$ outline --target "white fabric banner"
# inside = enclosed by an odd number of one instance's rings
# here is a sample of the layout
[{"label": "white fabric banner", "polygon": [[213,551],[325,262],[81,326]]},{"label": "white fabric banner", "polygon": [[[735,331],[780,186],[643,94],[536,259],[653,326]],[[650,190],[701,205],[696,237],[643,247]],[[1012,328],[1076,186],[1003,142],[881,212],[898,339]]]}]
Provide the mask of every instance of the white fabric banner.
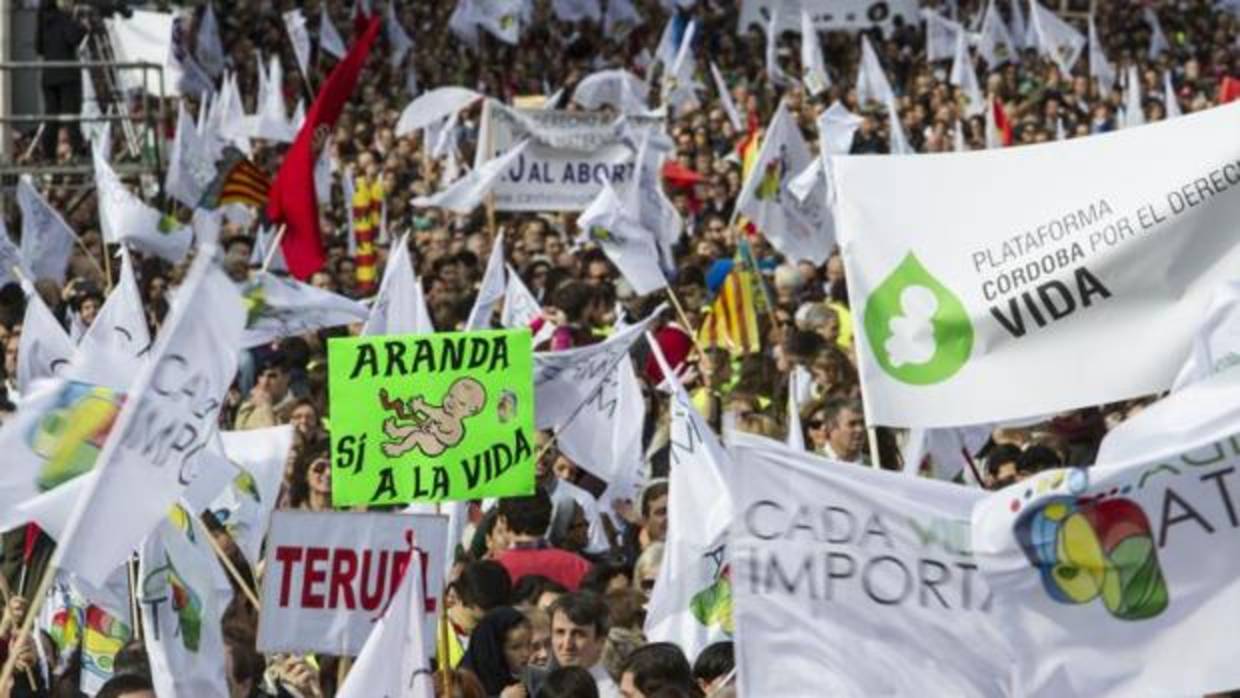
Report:
[{"label": "white fabric banner", "polygon": [[98,479],[79,500],[57,552],[60,566],[98,584],[121,562],[157,524],[188,483],[194,456],[212,438],[222,400],[235,375],[245,311],[237,287],[214,262],[215,248],[199,249],[150,357],[136,378],[98,456]]},{"label": "white fabric banner", "polygon": [[824,696],[924,695],[929,686],[936,695],[991,697],[1009,694],[1011,660],[1004,641],[988,623],[995,609],[970,552],[969,514],[982,491],[832,461],[791,450],[775,442],[738,433],[729,447],[735,466],[729,485],[734,499],[734,521],[727,540],[738,638],[737,659],[740,695],[761,696],[805,695],[808,685]]},{"label": "white fabric banner", "polygon": [[33,287],[24,285],[27,304],[24,315],[17,356],[16,383],[20,394],[25,395],[36,380],[53,377],[63,371],[73,356],[74,346],[67,333],[59,323]]},{"label": "white fabric banner", "polygon": [[648,640],[676,643],[691,658],[711,643],[731,639],[735,635],[732,578],[727,562],[726,535],[733,518],[732,496],[729,491],[729,482],[734,476],[733,463],[717,437],[694,407],[689,396],[658,350],[656,342],[650,341],[652,349],[672,387],[670,402],[668,526],[665,553],[649,602],[645,630]]},{"label": "white fabric banner", "polygon": [[246,348],[262,345],[277,339],[323,328],[365,322],[370,311],[359,303],[343,296],[289,278],[277,276],[268,272],[257,272],[247,281],[242,290],[246,311],[246,320],[241,347]]},{"label": "white fabric banner", "polygon": [[[930,427],[1002,421],[1156,393],[1169,387],[1189,349],[1194,329],[1217,285],[1240,275],[1240,239],[1233,234],[1240,209],[1240,104],[1232,104],[1136,129],[1033,147],[913,158],[831,157],[836,216],[851,298],[858,316],[859,365],[869,424]],[[1145,168],[1142,153],[1160,152],[1159,168]],[[942,181],[975,181],[974,188],[942,188]],[[1158,317],[1158,341],[1150,341],[1150,317]],[[900,192],[901,206],[890,206],[892,192]],[[1036,186],[1039,197],[1026,196]]]},{"label": "white fabric banner", "polygon": [[17,189],[17,200],[22,215],[20,252],[23,260],[37,279],[49,278],[64,283],[66,269],[73,250],[75,234],[62,217],[38,192],[30,175],[21,175]]},{"label": "white fabric banner", "polygon": [[788,189],[789,182],[811,164],[814,157],[785,104],[781,102],[766,131],[756,164],[745,181],[736,203],[736,211],[750,220],[776,249],[793,261],[808,260],[817,265],[822,264],[831,253],[834,237],[832,221],[826,206],[825,183],[819,182],[802,204]]},{"label": "white fabric banner", "polygon": [[503,299],[506,287],[503,236],[500,232],[494,241],[474,303],[466,320],[465,331],[472,331],[490,329],[495,305]]},{"label": "white fabric banner", "polygon": [[856,30],[891,26],[891,20],[897,15],[903,18],[905,24],[916,26],[919,22],[919,9],[917,0],[739,0],[741,7],[738,34],[744,34],[754,25],[765,25],[765,18],[777,11],[779,17],[777,32],[798,31],[799,11],[802,7],[810,13],[816,27],[821,31]]},{"label": "white fabric banner", "polygon": [[1175,380],[1171,390],[1177,391],[1209,376],[1240,364],[1240,282],[1231,281],[1216,289],[1207,310],[1194,335],[1190,351]]},{"label": "white fabric banner", "polygon": [[206,538],[210,534],[195,515],[188,513],[181,505],[175,505],[142,545],[136,593],[142,615],[143,640],[151,668],[151,677],[160,698],[229,698],[229,682],[221,668],[227,663],[221,620],[233,594],[231,585]]},{"label": "white fabric banner", "polygon": [[482,96],[480,93],[461,87],[442,87],[428,91],[410,102],[402,112],[396,127],[396,136],[401,137],[437,122],[463,109]]},{"label": "white fabric banner", "polygon": [[355,655],[360,652],[372,627],[390,604],[414,555],[418,557],[423,580],[425,637],[434,637],[444,579],[447,521],[443,516],[350,512],[319,512],[280,510],[274,513],[268,539],[266,577],[263,584],[257,645],[260,652],[316,652]]},{"label": "white fabric banner", "polygon": [[468,214],[481,204],[488,195],[502,186],[501,182],[517,161],[523,161],[525,152],[529,146],[529,140],[523,140],[505,152],[479,164],[465,176],[453,182],[444,189],[429,196],[421,196],[414,198],[412,203],[416,207],[436,207],[460,214]]},{"label": "white fabric banner", "polygon": [[617,331],[604,342],[579,348],[550,352],[534,352],[534,378],[537,428],[546,429],[561,426],[574,417],[599,388],[601,384],[621,360],[626,357],[633,344],[661,314],[664,305],[643,320]]},{"label": "white fabric banner", "polygon": [[426,304],[421,282],[416,276],[408,247],[408,233],[395,244],[388,258],[382,282],[360,334],[364,336],[395,334],[420,334],[433,333],[434,329]]},{"label": "white fabric banner", "polygon": [[356,661],[336,694],[336,698],[434,698],[434,674],[430,669],[429,659],[432,653],[428,650],[432,645],[425,634],[422,619],[425,602],[420,566],[411,566],[399,585],[391,603],[370,632]]},{"label": "white fabric banner", "polygon": [[607,105],[612,106],[622,113],[640,114],[648,110],[647,103],[650,87],[639,77],[626,70],[612,69],[593,73],[580,80],[572,96],[573,101],[589,110],[595,110]]},{"label": "white fabric banner", "polygon": [[79,350],[87,355],[99,351],[101,346],[105,346],[118,357],[122,358],[123,363],[115,368],[120,375],[135,376],[141,368],[152,346],[141,293],[136,280],[132,257],[127,250],[121,248],[121,270],[118,282],[99,310],[95,319],[86,331],[79,344]]},{"label": "white fabric banner", "polygon": [[[228,486],[212,500],[208,508],[229,533],[250,563],[255,566],[261,558],[262,544],[269,528],[270,517],[279,496],[285,466],[294,441],[294,428],[289,425],[268,428],[220,433],[223,455],[234,470]],[[207,477],[205,473],[199,473],[199,479]]]},{"label": "white fabric banner", "polygon": [[[1230,642],[1240,610],[1240,558],[1227,553],[1240,543],[1240,525],[1234,501],[1240,421],[1232,420],[1227,438],[1195,443],[1170,439],[1180,452],[1120,464],[1100,463],[1089,469],[1054,469],[990,495],[973,512],[973,543],[980,571],[995,596],[994,624],[1013,646],[1018,690],[1026,696],[1181,696],[1211,694],[1240,686],[1240,669]],[[1233,388],[1227,398],[1234,405],[1239,394]]]},{"label": "white fabric banner", "polygon": [[510,265],[507,269],[507,278],[500,321],[502,326],[509,329],[529,328],[534,334],[532,345],[536,348],[550,338],[557,327],[544,316],[543,310],[537,299],[524,283],[514,269]]},{"label": "white fabric banner", "polygon": [[93,153],[93,159],[98,201],[99,219],[105,243],[128,243],[141,252],[158,255],[174,264],[178,263],[185,257],[192,241],[192,233],[189,227],[180,225],[176,219],[162,214],[142,201],[125,186],[97,147]]},{"label": "white fabric banner", "polygon": [[581,468],[622,491],[640,483],[640,473],[644,460],[641,425],[645,423],[646,410],[641,388],[631,361],[625,356],[602,382],[599,390],[592,395],[575,418],[560,431],[557,440],[560,451]]},{"label": "white fabric banner", "polygon": [[591,242],[601,249],[639,296],[644,296],[666,287],[668,282],[661,269],[655,233],[646,229],[634,217],[641,209],[625,207],[609,182],[604,182],[601,191],[580,215],[578,221],[582,234],[578,243]]},{"label": "white fabric banner", "polygon": [[[511,108],[489,99],[484,108],[482,131],[474,167],[506,152],[525,139],[531,141],[528,149],[509,167],[493,189],[497,211],[581,211],[593,200],[607,179],[616,189],[623,189],[633,177],[633,155],[644,131],[661,132],[664,122],[662,117]],[[664,147],[667,140],[661,139],[655,147]]]}]

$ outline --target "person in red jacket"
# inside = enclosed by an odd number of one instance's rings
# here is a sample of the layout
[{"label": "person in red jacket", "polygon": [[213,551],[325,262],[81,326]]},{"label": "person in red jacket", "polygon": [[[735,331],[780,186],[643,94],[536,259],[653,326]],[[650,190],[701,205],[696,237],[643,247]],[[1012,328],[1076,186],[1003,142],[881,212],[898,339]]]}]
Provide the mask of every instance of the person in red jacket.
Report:
[{"label": "person in red jacket", "polygon": [[539,574],[558,582],[571,591],[577,591],[582,578],[591,569],[591,563],[579,555],[550,546],[545,537],[551,523],[553,504],[547,492],[539,488],[534,495],[500,500],[496,527],[510,542],[509,549],[500,554],[496,560],[508,571],[514,585],[525,575]]}]

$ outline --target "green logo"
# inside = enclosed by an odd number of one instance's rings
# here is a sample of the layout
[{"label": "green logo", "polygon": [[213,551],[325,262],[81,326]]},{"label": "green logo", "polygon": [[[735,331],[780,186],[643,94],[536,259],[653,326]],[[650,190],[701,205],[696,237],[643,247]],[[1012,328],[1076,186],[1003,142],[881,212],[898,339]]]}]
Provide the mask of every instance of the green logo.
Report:
[{"label": "green logo", "polygon": [[969,359],[973,345],[974,333],[968,314],[959,298],[927,271],[913,254],[909,253],[890,275],[874,289],[867,300],[864,315],[864,327],[869,345],[882,369],[896,380],[913,385],[929,385],[941,382],[953,376]]}]

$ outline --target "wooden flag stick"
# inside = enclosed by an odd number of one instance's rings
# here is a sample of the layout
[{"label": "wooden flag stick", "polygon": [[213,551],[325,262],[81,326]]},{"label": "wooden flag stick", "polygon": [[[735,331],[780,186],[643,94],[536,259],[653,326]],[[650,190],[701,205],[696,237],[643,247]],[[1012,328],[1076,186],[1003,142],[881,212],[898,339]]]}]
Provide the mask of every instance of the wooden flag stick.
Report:
[{"label": "wooden flag stick", "polygon": [[287,226],[286,224],[282,224],[275,235],[272,239],[270,248],[267,250],[261,270],[263,272],[267,272],[274,259],[275,254],[280,248]]},{"label": "wooden flag stick", "polygon": [[256,611],[262,610],[257,596],[244,579],[232,561],[209,530],[205,538],[222,564]]},{"label": "wooden flag stick", "polygon": [[[20,628],[13,636],[18,641],[31,633],[35,619],[39,613],[53,581],[56,565],[49,564],[45,570],[35,595],[31,599],[24,618]],[[12,677],[17,658],[18,652],[10,652],[0,672],[0,686],[6,685]]]}]

